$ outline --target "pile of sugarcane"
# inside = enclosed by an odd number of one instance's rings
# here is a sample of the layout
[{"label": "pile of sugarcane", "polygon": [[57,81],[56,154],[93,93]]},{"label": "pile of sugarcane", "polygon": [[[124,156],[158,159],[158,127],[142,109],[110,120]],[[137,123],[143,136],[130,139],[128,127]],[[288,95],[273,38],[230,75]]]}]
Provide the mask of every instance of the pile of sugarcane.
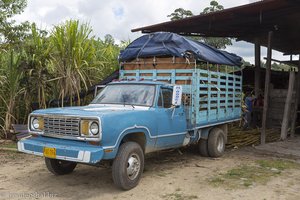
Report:
[{"label": "pile of sugarcane", "polygon": [[[226,145],[227,148],[236,148],[244,146],[256,145],[260,144],[261,131],[257,128],[245,130],[242,130],[239,126],[235,125],[229,125],[228,130],[228,141]],[[267,129],[266,132],[266,142],[274,142],[279,140],[280,138],[280,131],[277,129]]]}]

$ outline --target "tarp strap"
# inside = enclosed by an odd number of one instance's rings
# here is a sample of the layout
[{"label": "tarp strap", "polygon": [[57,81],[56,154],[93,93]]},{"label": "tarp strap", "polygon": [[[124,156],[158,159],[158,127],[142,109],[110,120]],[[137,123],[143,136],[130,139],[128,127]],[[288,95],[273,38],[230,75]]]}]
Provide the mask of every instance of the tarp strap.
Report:
[{"label": "tarp strap", "polygon": [[137,58],[138,60],[139,56],[145,47],[150,41],[153,36],[154,35],[149,34],[149,38],[148,39],[145,43],[141,48],[139,52],[140,53],[138,53],[136,58]]}]

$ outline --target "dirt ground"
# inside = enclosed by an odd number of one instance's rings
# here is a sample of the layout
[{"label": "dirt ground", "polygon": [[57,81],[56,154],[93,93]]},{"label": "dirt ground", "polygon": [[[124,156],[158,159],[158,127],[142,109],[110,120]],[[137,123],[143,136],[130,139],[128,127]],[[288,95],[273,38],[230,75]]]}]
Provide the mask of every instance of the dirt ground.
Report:
[{"label": "dirt ground", "polygon": [[[114,186],[111,175],[111,169],[102,167],[98,168],[84,165],[79,165],[71,175],[55,176],[48,172],[44,164],[44,158],[14,152],[0,151],[0,199],[101,199],[129,199],[138,200],[145,199],[154,200],[158,199],[167,200],[202,199],[273,199],[300,199],[300,172],[299,168],[289,168],[267,179],[263,182],[257,182],[247,185],[241,183],[247,178],[240,178],[241,181],[234,182],[228,186],[227,182],[218,184],[214,184],[216,180],[222,180],[216,177],[229,171],[233,174],[230,170],[243,166],[245,167],[250,166],[258,160],[268,160],[276,159],[268,155],[257,154],[255,149],[250,147],[233,151],[227,151],[225,155],[221,158],[215,159],[200,157],[195,151],[184,149],[179,152],[178,150],[157,153],[147,156],[144,173],[138,186],[130,191],[121,191]],[[274,171],[278,170],[271,168]]]}]

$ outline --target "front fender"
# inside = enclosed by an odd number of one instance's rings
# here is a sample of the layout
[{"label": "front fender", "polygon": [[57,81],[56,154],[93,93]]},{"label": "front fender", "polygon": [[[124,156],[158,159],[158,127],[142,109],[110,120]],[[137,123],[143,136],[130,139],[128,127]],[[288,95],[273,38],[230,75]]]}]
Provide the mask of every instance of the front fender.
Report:
[{"label": "front fender", "polygon": [[145,148],[147,151],[154,148],[157,135],[157,125],[155,119],[155,113],[150,110],[144,111],[136,111],[120,113],[115,113],[117,114],[102,117],[102,122],[103,128],[102,126],[103,140],[100,142],[105,152],[104,159],[113,159],[116,155],[123,138],[128,134],[140,132],[144,134],[146,138],[146,144]]},{"label": "front fender", "polygon": [[103,145],[102,148],[103,148],[105,153],[104,158],[105,159],[113,159],[116,155],[123,139],[128,135],[134,133],[143,133],[146,139],[145,150],[145,152],[150,152],[153,148],[154,150],[156,140],[156,136],[152,136],[150,131],[147,127],[143,126],[133,126],[125,129],[121,132],[114,145],[108,146]]}]

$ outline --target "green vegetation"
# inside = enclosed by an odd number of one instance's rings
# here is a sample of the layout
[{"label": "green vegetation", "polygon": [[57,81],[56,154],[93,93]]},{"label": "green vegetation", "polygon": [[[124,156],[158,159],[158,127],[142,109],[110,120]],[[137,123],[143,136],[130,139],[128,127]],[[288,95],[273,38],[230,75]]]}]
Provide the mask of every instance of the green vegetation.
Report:
[{"label": "green vegetation", "polygon": [[17,144],[13,142],[12,143],[8,143],[0,144],[0,148],[6,148],[17,149]]},{"label": "green vegetation", "polygon": [[184,8],[178,8],[174,10],[175,11],[166,17],[169,17],[171,21],[173,21],[181,19],[188,17],[190,17],[194,15],[192,12],[193,11],[182,9]]},{"label": "green vegetation", "polygon": [[246,188],[253,186],[257,184],[265,184],[273,177],[280,175],[284,170],[293,169],[300,169],[300,165],[294,162],[282,160],[259,160],[254,163],[249,165],[242,165],[238,167],[231,169],[226,172],[209,179],[209,183],[215,186],[223,186],[230,189],[243,187]]},{"label": "green vegetation", "polygon": [[162,196],[163,199],[170,200],[187,200],[198,199],[198,196],[194,195],[187,195],[182,193],[180,188],[177,188],[176,191],[170,194],[166,194]]},{"label": "green vegetation", "polygon": [[11,48],[11,44],[16,45],[16,46],[20,45],[22,40],[27,36],[27,32],[29,29],[29,22],[24,22],[20,24],[16,24],[16,21],[12,18],[16,15],[22,13],[24,9],[27,5],[27,1],[25,0],[1,0],[0,5],[0,42],[2,46],[2,47]]},{"label": "green vegetation", "polygon": [[117,58],[121,48],[124,48],[128,42],[122,42],[119,46],[115,43],[114,38],[110,35],[106,35],[104,39],[98,38],[93,34],[92,27],[87,23],[83,23],[77,20],[69,20],[55,26],[49,31],[38,29],[35,24],[31,24],[28,22],[18,24],[12,19],[16,15],[22,13],[27,4],[26,0],[6,0],[1,2],[0,7],[0,117],[0,136],[5,137],[14,123],[26,123],[28,114],[35,108],[46,108],[50,106],[50,102],[54,100],[59,100],[59,106],[72,105],[83,105],[88,103],[88,99],[82,99],[79,94],[109,75],[118,68],[118,63]]},{"label": "green vegetation", "polygon": [[[227,45],[232,45],[231,39],[230,38],[210,37],[195,37],[193,36],[192,38],[203,42],[218,49],[225,49]],[[194,15],[191,10],[186,10],[182,8],[178,8],[174,10],[175,11],[166,17],[169,17],[171,21],[177,20],[185,18],[194,16]],[[199,13],[202,14],[207,14],[207,13],[219,11],[224,9],[225,8],[216,1],[217,0],[212,0],[209,6],[203,9],[203,11]]]},{"label": "green vegetation", "polygon": [[6,163],[10,162],[14,160],[16,161],[19,160],[24,159],[24,154],[20,152],[16,151],[8,150],[4,150],[0,149],[0,157],[1,159],[0,166]]},{"label": "green vegetation", "polygon": [[156,174],[157,176],[162,177],[167,177],[165,176],[169,175],[173,173],[171,171],[163,170],[159,170]]},{"label": "green vegetation", "polygon": [[76,95],[79,101],[77,102],[80,106],[80,99],[79,94],[82,89],[87,90],[90,82],[91,82],[89,78],[93,71],[97,72],[98,68],[94,68],[94,60],[95,50],[91,36],[92,28],[87,24],[79,24],[79,21],[67,21],[66,23],[61,25],[55,26],[50,38],[50,44],[52,45],[51,62],[51,69],[56,76],[57,82],[57,88],[60,92],[58,96],[63,99],[67,96],[70,97],[70,104],[72,104],[73,95]]},{"label": "green vegetation", "polygon": [[258,160],[257,163],[261,167],[266,169],[275,170],[283,171],[289,169],[299,169],[300,167],[300,165],[297,163],[291,161],[281,160]]}]

